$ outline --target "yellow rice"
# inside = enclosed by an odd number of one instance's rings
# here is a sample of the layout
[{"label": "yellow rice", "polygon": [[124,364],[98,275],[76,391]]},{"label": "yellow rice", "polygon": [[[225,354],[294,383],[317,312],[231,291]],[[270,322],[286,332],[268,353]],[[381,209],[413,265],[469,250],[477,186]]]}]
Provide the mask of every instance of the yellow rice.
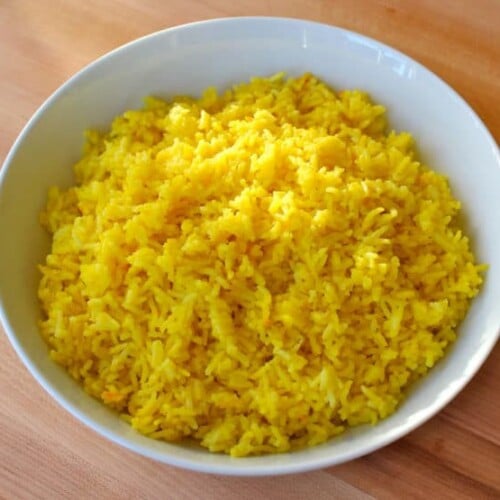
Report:
[{"label": "yellow rice", "polygon": [[224,452],[236,456],[277,452],[320,443],[354,425],[377,422],[395,411],[409,384],[422,376],[442,357],[481,282],[482,267],[476,265],[467,240],[454,220],[461,205],[451,194],[447,179],[418,162],[409,133],[386,132],[385,109],[358,90],[336,92],[310,74],[286,80],[282,74],[238,85],[219,96],[211,87],[197,100],[183,96],[170,102],[148,97],[144,109],[128,111],[114,120],[108,133],[88,132],[84,156],[75,166],[77,185],[65,190],[51,188],[41,221],[52,235],[52,248],[42,269],[39,295],[45,315],[40,328],[51,349],[51,356],[79,381],[87,392],[119,412],[142,434],[170,441],[192,438],[213,452]]}]

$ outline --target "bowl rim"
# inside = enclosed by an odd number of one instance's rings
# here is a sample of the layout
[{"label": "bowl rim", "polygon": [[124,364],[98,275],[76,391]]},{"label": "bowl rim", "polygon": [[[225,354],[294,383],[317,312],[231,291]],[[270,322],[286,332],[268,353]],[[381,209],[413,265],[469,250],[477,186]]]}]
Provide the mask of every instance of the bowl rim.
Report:
[{"label": "bowl rim", "polygon": [[[296,463],[274,466],[267,464],[240,467],[245,458],[232,459],[228,457],[227,465],[212,465],[154,450],[135,444],[91,418],[69,401],[46,379],[43,373],[33,363],[19,342],[10,321],[0,293],[0,321],[11,344],[28,371],[53,399],[76,419],[105,438],[131,451],[163,463],[193,471],[234,476],[265,476],[289,474],[310,471],[341,464],[371,453],[390,444],[411,432],[422,425],[444,408],[469,383],[488,357],[500,336],[500,325],[492,336],[475,353],[475,364],[458,384],[454,384],[446,394],[437,400],[411,422],[394,431],[373,439],[371,444],[344,454],[340,460],[334,453],[326,457],[300,460]],[[348,29],[320,22],[297,18],[273,16],[235,16],[196,21],[170,27],[150,33],[130,41],[102,55],[84,66],[61,84],[37,109],[22,129],[7,154],[0,170],[0,196],[5,178],[12,162],[26,137],[45,112],[88,72],[131,47],[167,34],[191,29],[202,25],[215,27],[221,24],[244,22],[279,23],[289,23],[306,28],[318,28],[336,31],[343,36],[354,36],[357,40],[371,43],[415,67],[444,88],[457,104],[463,108],[474,122],[494,152],[498,165],[500,165],[500,154],[497,144],[489,130],[477,114],[459,93],[427,67],[400,51],[378,40]],[[236,468],[234,460],[240,465]]]}]

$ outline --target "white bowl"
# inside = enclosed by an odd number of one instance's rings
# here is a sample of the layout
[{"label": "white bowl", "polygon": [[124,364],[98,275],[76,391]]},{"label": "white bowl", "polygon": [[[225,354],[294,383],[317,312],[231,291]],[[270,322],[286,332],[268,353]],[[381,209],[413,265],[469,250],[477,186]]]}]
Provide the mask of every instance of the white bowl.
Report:
[{"label": "white bowl", "polygon": [[[447,404],[469,381],[492,349],[499,335],[500,317],[500,195],[500,160],[496,144],[478,117],[454,91],[428,70],[401,53],[369,38],[341,29],[305,21],[275,18],[233,18],[191,24],[156,33],[121,47],[91,64],[67,82],[46,101],[28,123],[11,150],[1,171],[0,200],[0,316],[8,336],[18,354],[35,378],[63,407],[84,423],[111,440],[146,456],[174,465],[205,472],[241,475],[264,475],[297,472],[338,464],[371,452],[399,438],[423,423]],[[397,129],[410,131],[416,138],[424,161],[449,176],[454,194],[462,201],[468,228],[479,260],[490,264],[486,282],[460,329],[459,338],[446,357],[416,386],[395,414],[375,426],[360,427],[315,448],[285,454],[238,459],[211,453],[199,448],[154,441],[138,434],[100,403],[91,398],[58,366],[48,358],[48,349],[39,334],[36,322],[40,313],[36,295],[38,276],[35,265],[42,262],[49,247],[49,238],[38,224],[38,214],[45,202],[48,188],[53,185],[67,186],[72,183],[72,166],[81,153],[84,130],[90,127],[103,127],[124,110],[140,106],[145,95],[199,94],[206,86],[226,87],[255,75],[269,75],[282,70],[293,76],[310,70],[336,88],[360,88],[368,91],[375,100],[386,105],[391,125]]]}]

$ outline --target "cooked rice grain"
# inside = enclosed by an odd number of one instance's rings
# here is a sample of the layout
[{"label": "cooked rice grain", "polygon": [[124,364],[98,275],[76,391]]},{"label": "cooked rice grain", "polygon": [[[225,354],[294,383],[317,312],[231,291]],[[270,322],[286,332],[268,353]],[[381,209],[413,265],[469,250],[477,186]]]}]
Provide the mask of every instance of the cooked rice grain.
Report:
[{"label": "cooked rice grain", "polygon": [[40,327],[53,356],[93,396],[120,412],[140,433],[171,441],[193,438],[211,451],[239,456],[276,452],[320,443],[354,425],[375,422],[393,413],[410,383],[424,375],[442,357],[481,282],[482,266],[476,266],[466,238],[454,220],[461,205],[452,196],[446,179],[418,162],[409,133],[386,133],[385,110],[359,91],[336,92],[310,74],[285,80],[282,74],[238,85],[220,96],[210,87],[198,101],[184,96],[170,102],[148,97],[145,108],[127,112],[115,119],[108,133],[89,132],[83,158],[75,166],[77,185],[65,190],[51,188],[41,221],[53,236],[52,249],[43,266],[39,294],[45,315]]}]

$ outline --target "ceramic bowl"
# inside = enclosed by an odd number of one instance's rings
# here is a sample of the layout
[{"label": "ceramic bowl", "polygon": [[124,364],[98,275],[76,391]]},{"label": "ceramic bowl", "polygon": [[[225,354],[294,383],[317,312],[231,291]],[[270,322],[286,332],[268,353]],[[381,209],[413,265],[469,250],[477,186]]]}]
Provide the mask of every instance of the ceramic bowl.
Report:
[{"label": "ceramic bowl", "polygon": [[[299,20],[275,18],[231,18],[190,24],[152,34],[117,49],[89,65],[59,88],[40,108],[27,124],[12,148],[1,171],[0,198],[0,316],[6,332],[17,353],[35,378],[67,411],[105,437],[141,454],[169,464],[205,472],[240,475],[268,475],[309,470],[338,464],[371,452],[403,436],[423,423],[446,405],[467,383],[482,364],[498,338],[500,322],[500,161],[497,145],[479,118],[456,92],[423,66],[399,52],[370,38],[338,28]],[[48,188],[53,185],[67,186],[72,183],[72,166],[81,153],[84,130],[90,127],[106,127],[115,116],[130,108],[140,107],[145,95],[197,94],[209,85],[222,89],[256,75],[269,75],[280,71],[294,76],[310,70],[335,88],[358,88],[368,91],[374,100],[386,106],[391,125],[398,130],[406,130],[415,135],[423,161],[448,176],[455,196],[462,201],[466,225],[479,260],[489,264],[486,281],[459,330],[459,337],[446,356],[421,382],[412,387],[406,400],[393,415],[375,426],[362,426],[314,448],[278,455],[235,459],[190,446],[156,441],[138,434],[112,412],[90,397],[58,366],[49,359],[48,350],[36,327],[40,313],[36,292],[39,277],[36,266],[42,262],[49,248],[49,239],[38,223],[38,215],[45,202]]]}]

